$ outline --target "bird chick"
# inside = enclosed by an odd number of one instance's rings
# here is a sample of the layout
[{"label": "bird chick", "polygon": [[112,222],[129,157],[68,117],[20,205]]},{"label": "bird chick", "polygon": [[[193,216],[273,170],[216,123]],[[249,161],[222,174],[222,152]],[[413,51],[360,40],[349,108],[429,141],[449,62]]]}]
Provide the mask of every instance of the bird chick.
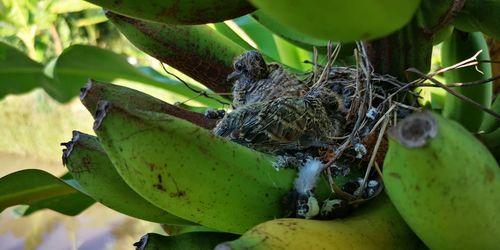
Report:
[{"label": "bird chick", "polygon": [[243,106],[226,115],[213,130],[214,134],[222,136],[239,143],[263,152],[274,153],[279,153],[291,150],[300,150],[312,147],[322,147],[331,144],[333,138],[341,133],[342,124],[340,119],[330,119],[329,113],[322,104],[320,99],[312,96],[283,96],[275,99],[261,102],[257,102]]},{"label": "bird chick", "polygon": [[228,81],[234,81],[233,93],[233,108],[237,109],[242,106],[257,102],[271,100],[281,96],[300,96],[304,94],[306,90],[306,85],[300,81],[294,76],[285,70],[281,65],[273,63],[267,65],[260,53],[256,51],[248,51],[236,58],[233,65],[235,70],[228,76]]}]

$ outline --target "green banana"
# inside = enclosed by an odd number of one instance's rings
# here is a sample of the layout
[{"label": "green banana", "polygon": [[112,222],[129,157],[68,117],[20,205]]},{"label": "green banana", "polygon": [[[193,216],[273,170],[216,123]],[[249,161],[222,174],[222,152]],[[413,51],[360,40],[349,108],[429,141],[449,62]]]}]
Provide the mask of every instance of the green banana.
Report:
[{"label": "green banana", "polygon": [[257,10],[251,14],[254,19],[275,34],[298,46],[307,50],[312,51],[313,46],[318,48],[323,50],[321,51],[326,51],[328,40],[324,39],[319,39],[308,35],[290,28],[290,27],[282,24],[276,21],[261,10]]},{"label": "green banana", "polygon": [[250,13],[256,9],[246,1],[242,0],[204,0],[200,1],[188,0],[181,1],[171,0],[145,0],[141,1],[131,0],[122,0],[118,1],[112,0],[87,0],[90,2],[115,12],[128,16],[151,21],[172,24],[201,24],[219,22],[241,16]]},{"label": "green banana", "polygon": [[166,114],[124,108],[105,101],[100,101],[94,129],[107,153],[120,174],[133,189],[152,203],[180,217],[220,231],[240,233],[261,222],[281,216],[280,199],[291,189],[296,170],[289,169],[275,170],[273,166],[275,158],[213,135],[209,131]]},{"label": "green banana", "polygon": [[71,174],[78,182],[86,193],[97,201],[110,208],[121,213],[137,218],[149,221],[162,223],[182,225],[193,225],[193,223],[177,217],[153,205],[140,196],[129,187],[118,174],[113,165],[102,148],[97,138],[77,131],[73,131],[73,137],[71,141],[63,144],[68,148],[63,150],[63,163],[67,167]]},{"label": "green banana", "polygon": [[238,235],[229,233],[215,232],[191,232],[189,233],[185,233],[173,236],[167,236],[154,233],[149,233],[141,237],[140,241],[133,245],[136,246],[136,250],[176,250],[174,249],[183,250],[189,250],[193,249],[200,250],[206,249],[211,250],[219,243],[230,240],[236,239]]},{"label": "green banana", "polygon": [[[488,47],[482,34],[479,32],[468,33],[455,30],[451,37],[444,41],[441,49],[443,66],[448,66],[453,65],[471,57],[482,49],[482,53],[478,55],[477,60],[490,60]],[[485,116],[485,113],[479,110],[474,106],[448,93],[445,96],[445,102],[442,114],[446,117],[457,121],[470,131],[474,133],[478,131]],[[476,67],[469,67],[452,70],[444,73],[446,83],[459,83],[491,78],[492,74],[491,65],[486,63],[481,63]],[[478,86],[468,87],[462,87],[454,90],[484,106],[489,108],[492,100],[492,83],[486,83]]]},{"label": "green banana", "polygon": [[[314,46],[321,54],[326,54],[328,40],[324,39],[319,39],[295,30],[274,20],[273,18],[267,15],[263,11],[259,10],[252,13],[251,16],[258,22],[278,36],[295,45],[308,51],[312,51]],[[342,45],[339,55],[340,58],[342,58],[353,55],[355,47],[355,43],[347,43]]]},{"label": "green banana", "polygon": [[296,219],[280,219],[268,221],[258,225],[245,233],[237,240],[220,244],[214,249],[221,250],[255,249],[329,249],[422,249],[422,244],[403,220],[389,200],[386,195],[382,195],[357,210],[347,218],[327,221]]},{"label": "green banana", "polygon": [[102,100],[107,100],[121,105],[125,107],[130,108],[150,111],[154,112],[167,113],[186,120],[208,129],[215,127],[215,120],[206,118],[202,114],[177,107],[142,92],[122,86],[93,80],[91,78],[81,90],[80,99],[83,104],[89,111],[94,116],[97,107],[97,103]]},{"label": "green banana", "polygon": [[463,127],[457,123],[430,112],[414,113],[402,121],[389,132],[389,148],[385,158],[383,174],[386,190],[391,200],[402,216],[412,229],[424,242],[430,249],[497,249],[500,236],[500,169],[494,158],[486,148]]},{"label": "green banana", "polygon": [[472,32],[479,31],[483,33],[496,39],[500,39],[500,30],[497,28],[500,27],[500,20],[498,17],[498,13],[500,10],[500,0],[466,0],[464,5],[462,9],[454,19],[453,24],[459,29],[465,31]]},{"label": "green banana", "polygon": [[317,38],[322,39],[344,42],[353,42],[357,40],[366,40],[378,38],[389,34],[404,26],[412,17],[421,0],[397,1],[399,0],[375,1],[366,0],[344,1],[319,0],[312,3],[306,0],[294,1],[292,5],[288,0],[276,0],[272,1],[262,0],[249,0],[260,10],[280,23],[301,32]]},{"label": "green banana", "polygon": [[244,49],[226,37],[218,33],[207,25],[170,25],[145,21],[131,18],[107,11],[106,15],[125,36],[133,44],[141,50],[191,77],[216,92],[227,93],[231,92],[232,84],[226,78],[233,70],[232,64],[235,57],[243,53]]},{"label": "green banana", "polygon": [[[499,128],[500,128],[500,119],[494,117],[489,114],[485,114],[481,126],[481,130],[485,132],[490,132]],[[500,95],[497,95],[495,99],[495,100],[491,106],[491,108],[494,112],[499,113],[500,113]]]}]

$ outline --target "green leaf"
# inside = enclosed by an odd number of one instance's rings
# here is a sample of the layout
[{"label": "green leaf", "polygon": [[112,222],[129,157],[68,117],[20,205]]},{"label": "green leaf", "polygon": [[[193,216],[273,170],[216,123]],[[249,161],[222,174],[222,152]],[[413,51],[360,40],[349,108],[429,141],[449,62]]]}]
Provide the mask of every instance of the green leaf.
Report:
[{"label": "green leaf", "polygon": [[0,42],[0,98],[1,98],[8,94],[18,94],[27,92],[39,86],[43,81],[51,81],[43,74],[43,65],[31,59],[22,52],[4,43]]},{"label": "green leaf", "polygon": [[[73,97],[79,94],[79,90],[87,81],[90,78],[101,81],[111,82],[117,79],[122,79],[142,83],[161,88],[176,94],[181,98],[190,98],[195,94],[180,82],[166,77],[157,77],[162,74],[152,76],[137,68],[128,63],[126,59],[120,55],[108,50],[90,46],[80,45],[73,45],[65,50],[59,57],[55,65],[53,74],[57,82],[57,89],[61,89],[65,96],[62,101],[68,101]],[[219,104],[213,100],[202,98],[196,100],[208,106],[214,106]],[[191,85],[193,89],[202,90],[195,86]]]},{"label": "green leaf", "polygon": [[213,24],[213,28],[218,32],[230,39],[234,42],[242,47],[247,50],[253,50],[254,48],[250,45],[235,32],[225,23],[223,22],[218,22],[220,23],[215,23]]},{"label": "green leaf", "polygon": [[71,180],[66,182],[44,171],[36,169],[28,169],[12,173],[0,178],[0,212],[8,207],[22,204],[31,206],[24,214],[28,214],[43,208],[49,208],[67,215],[76,215],[92,204],[94,200],[78,190],[78,184]]}]

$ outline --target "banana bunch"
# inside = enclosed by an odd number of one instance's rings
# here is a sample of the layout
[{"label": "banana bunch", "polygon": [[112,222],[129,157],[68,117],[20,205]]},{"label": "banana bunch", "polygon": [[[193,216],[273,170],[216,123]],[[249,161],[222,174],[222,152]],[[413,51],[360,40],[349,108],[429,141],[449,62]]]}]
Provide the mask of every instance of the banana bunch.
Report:
[{"label": "banana bunch", "polygon": [[499,166],[488,150],[462,126],[457,123],[430,112],[424,112],[411,115],[397,125],[390,133],[389,149],[384,162],[384,170],[383,174],[387,192],[391,200],[402,216],[412,229],[424,242],[430,249],[497,249],[500,237],[500,212],[500,170]]},{"label": "banana bunch", "polygon": [[244,234],[237,240],[220,244],[214,249],[219,250],[230,250],[286,249],[400,249],[424,249],[423,245],[403,220],[389,200],[384,194],[352,214],[349,218],[327,221],[296,219],[291,218],[271,220],[255,226]]},{"label": "banana bunch", "polygon": [[192,225],[193,223],[174,216],[150,203],[133,191],[123,180],[113,166],[96,137],[76,131],[74,130],[72,140],[63,145],[67,147],[63,151],[63,162],[70,172],[73,177],[88,195],[104,205],[114,210],[133,217],[154,222],[183,225]]},{"label": "banana bunch", "polygon": [[[477,52],[482,51],[476,59],[486,61],[490,60],[488,47],[482,33],[478,32],[469,33],[455,30],[451,36],[443,42],[442,49],[442,61],[444,66],[451,66],[473,56]],[[444,117],[455,120],[461,124],[471,132],[477,132],[480,128],[486,114],[472,105],[448,93],[445,97],[443,112]],[[491,64],[486,63],[481,63],[474,67],[466,67],[448,71],[444,73],[446,83],[460,83],[491,78],[492,74]],[[492,82],[474,86],[457,88],[456,91],[484,106],[488,108],[491,106],[492,98]]]},{"label": "banana bunch", "polygon": [[123,0],[119,1],[111,0],[88,0],[88,1],[113,11],[127,16],[131,16],[146,20],[171,24],[202,24],[216,22],[220,22],[229,19],[235,18],[254,11],[254,7],[244,0],[203,0],[199,1],[187,0],[182,1],[170,0],[145,0],[141,1],[131,0]]},{"label": "banana bunch", "polygon": [[[145,94],[123,87],[91,80],[82,90],[81,101],[95,116],[95,131],[101,144],[115,169],[127,185],[146,200],[161,209],[188,221],[226,232],[242,233],[252,226],[267,220],[282,216],[280,200],[292,187],[296,172],[292,169],[277,170],[272,166],[276,161],[275,157],[255,151],[213,135],[210,131],[195,125],[188,121],[197,122],[191,116],[183,120],[169,115],[164,111],[171,106]],[[319,197],[325,198],[329,191],[325,184],[317,187]],[[75,160],[68,160],[68,165],[79,160],[86,161],[83,155],[78,154]]]}]

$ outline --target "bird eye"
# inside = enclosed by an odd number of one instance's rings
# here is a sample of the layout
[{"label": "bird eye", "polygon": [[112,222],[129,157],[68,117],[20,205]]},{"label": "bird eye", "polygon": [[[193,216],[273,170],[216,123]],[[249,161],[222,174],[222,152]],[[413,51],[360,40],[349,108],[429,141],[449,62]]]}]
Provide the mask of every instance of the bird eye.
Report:
[{"label": "bird eye", "polygon": [[235,65],[235,69],[238,71],[242,71],[243,69],[243,65],[240,63],[236,63]]}]

